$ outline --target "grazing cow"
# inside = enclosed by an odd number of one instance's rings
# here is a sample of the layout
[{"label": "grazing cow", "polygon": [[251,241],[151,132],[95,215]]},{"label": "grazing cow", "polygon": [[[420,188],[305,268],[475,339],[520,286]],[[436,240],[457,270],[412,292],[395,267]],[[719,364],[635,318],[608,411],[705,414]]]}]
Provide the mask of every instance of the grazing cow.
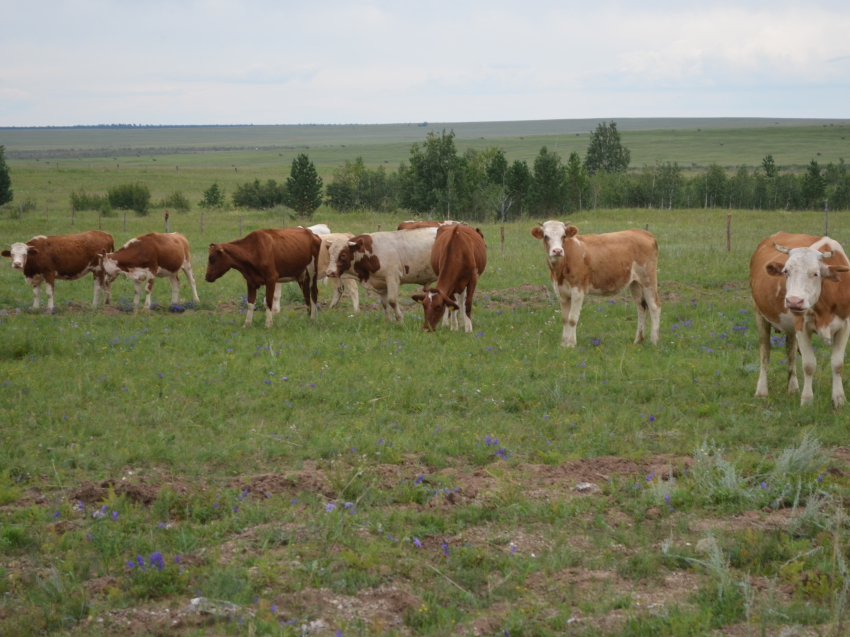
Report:
[{"label": "grazing cow", "polygon": [[799,388],[796,369],[796,352],[799,345],[804,371],[804,385],[800,405],[808,404],[813,398],[812,384],[816,361],[811,338],[816,332],[826,344],[832,344],[831,360],[832,370],[832,399],[834,407],[839,408],[846,402],[842,379],[844,356],[850,330],[850,263],[841,245],[831,238],[780,232],[762,241],[752,256],[750,267],[750,286],[756,308],[756,320],[759,336],[760,372],[755,396],[762,397],[768,396],[767,371],[771,351],[770,335],[771,327],[786,334],[786,356],[788,363],[788,392],[795,393]]},{"label": "grazing cow", "polygon": [[585,295],[611,296],[628,287],[637,306],[638,321],[635,345],[643,341],[648,310],[652,323],[650,339],[654,345],[658,342],[661,303],[657,290],[657,266],[658,248],[654,237],[647,231],[636,229],[597,235],[578,235],[577,227],[558,221],[550,220],[531,230],[532,236],[543,241],[554,291],[560,302],[563,327],[561,346],[576,347],[576,329]]},{"label": "grazing cow", "polygon": [[[313,231],[312,232],[317,235],[326,235],[331,234],[331,230],[327,224],[317,224],[306,229]],[[302,225],[298,227],[303,227]]]},{"label": "grazing cow", "polygon": [[316,269],[321,240],[317,235],[305,228],[285,228],[280,229],[264,229],[253,231],[243,238],[226,243],[210,244],[207,268],[205,278],[207,282],[214,282],[232,268],[240,272],[246,280],[248,295],[248,308],[244,327],[251,326],[258,287],[266,287],[266,327],[271,327],[273,323],[274,299],[279,283],[298,281],[311,318],[316,319],[317,284]]},{"label": "grazing cow", "polygon": [[[15,243],[10,245],[10,250],[3,250],[1,254],[5,257],[12,257],[12,267],[23,272],[27,283],[32,286],[34,295],[33,309],[40,309],[40,293],[42,281],[46,283],[47,297],[47,310],[52,311],[54,307],[54,280],[75,280],[94,272],[94,290],[93,307],[97,307],[102,281],[100,274],[99,255],[103,250],[114,250],[113,236],[97,229],[79,234],[48,236],[37,236],[25,243]],[[107,285],[104,289],[104,302],[109,303],[110,290]]]},{"label": "grazing cow", "polygon": [[[322,240],[318,257],[318,264],[316,268],[317,283],[327,282],[328,278],[326,272],[329,264],[328,243],[341,239],[349,240],[355,236],[350,233],[317,233],[313,226],[309,230],[320,236]],[[352,274],[346,274],[341,277],[334,279],[334,294],[328,307],[333,308],[339,301],[343,294],[347,289],[355,313],[359,313],[359,292],[357,284],[357,278]],[[273,307],[273,313],[280,313],[280,299],[283,285],[279,282],[276,286]]]},{"label": "grazing cow", "polygon": [[426,228],[436,228],[447,225],[458,223],[450,220],[444,221],[406,221],[402,222],[398,225],[397,230],[406,230]]},{"label": "grazing cow", "polygon": [[151,233],[131,239],[121,248],[114,252],[102,254],[101,262],[105,281],[110,285],[121,273],[133,282],[135,291],[134,298],[134,308],[138,309],[142,287],[146,283],[145,309],[150,309],[153,286],[156,278],[169,278],[172,289],[171,305],[177,304],[179,299],[179,282],[178,273],[182,270],[189,281],[194,302],[199,302],[191,264],[189,243],[185,235],[174,233]]},{"label": "grazing cow", "polygon": [[336,240],[329,245],[329,265],[326,272],[328,277],[339,277],[348,272],[354,272],[363,286],[378,293],[388,319],[404,320],[398,306],[398,293],[400,284],[430,284],[437,278],[431,265],[431,252],[437,232],[436,228],[421,229],[361,234],[350,240]]},{"label": "grazing cow", "polygon": [[456,224],[439,228],[431,255],[431,265],[438,277],[435,287],[422,294],[414,294],[412,298],[423,305],[425,314],[423,331],[436,331],[437,325],[444,315],[447,307],[451,308],[451,330],[458,330],[457,314],[461,304],[465,305],[464,328],[467,333],[472,333],[471,313],[473,297],[479,275],[485,270],[487,259],[486,245],[480,232],[469,227]]}]

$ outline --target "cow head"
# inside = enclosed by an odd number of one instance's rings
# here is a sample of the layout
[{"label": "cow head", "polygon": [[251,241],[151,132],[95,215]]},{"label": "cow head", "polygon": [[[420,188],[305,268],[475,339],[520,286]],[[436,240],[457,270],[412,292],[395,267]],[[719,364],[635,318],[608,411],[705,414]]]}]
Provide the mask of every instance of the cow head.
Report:
[{"label": "cow head", "polygon": [[19,270],[23,270],[28,256],[38,254],[38,250],[35,248],[24,243],[19,242],[10,245],[10,250],[3,250],[0,254],[4,257],[8,257],[12,258],[12,268]]},{"label": "cow head", "polygon": [[809,247],[795,248],[791,249],[774,243],[774,247],[780,252],[789,255],[786,262],[770,262],[765,266],[768,274],[772,276],[785,276],[786,282],[785,307],[794,314],[801,315],[806,313],[818,302],[821,292],[823,280],[834,281],[839,281],[838,273],[850,271],[850,267],[842,265],[827,265],[823,263],[824,259],[833,257],[835,252],[822,252]]},{"label": "cow head", "polygon": [[211,243],[209,246],[207,267],[205,275],[205,280],[210,283],[215,281],[229,271],[233,266],[233,260],[227,252],[225,244],[217,244]]},{"label": "cow head", "polygon": [[536,227],[532,228],[531,235],[537,239],[542,239],[544,247],[547,257],[550,262],[557,262],[564,256],[565,246],[565,242],[576,235],[579,231],[576,227],[560,221],[551,220],[543,223]]},{"label": "cow head", "polygon": [[102,280],[104,284],[109,285],[116,279],[121,272],[117,260],[113,258],[113,253],[107,253],[106,250],[102,250],[98,256],[98,263],[99,269],[102,273]]},{"label": "cow head", "polygon": [[425,317],[423,325],[423,331],[430,332],[434,332],[445,313],[447,307],[456,310],[460,309],[459,305],[452,299],[441,291],[434,289],[429,289],[424,293],[411,295],[413,300],[422,304],[423,306]]},{"label": "cow head", "polygon": [[361,237],[358,241],[353,240],[341,239],[333,242],[327,241],[329,261],[326,276],[331,277],[339,277],[346,272],[350,270],[355,260],[355,252],[363,247],[363,241]]}]

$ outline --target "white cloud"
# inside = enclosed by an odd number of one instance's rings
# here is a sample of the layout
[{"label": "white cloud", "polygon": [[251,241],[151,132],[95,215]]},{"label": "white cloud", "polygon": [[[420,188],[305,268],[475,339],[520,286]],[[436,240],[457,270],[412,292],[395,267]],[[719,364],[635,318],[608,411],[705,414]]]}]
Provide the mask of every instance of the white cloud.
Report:
[{"label": "white cloud", "polygon": [[307,3],[211,0],[124,3],[108,0],[69,0],[56,4],[11,0],[3,15],[15,26],[0,42],[0,126],[120,122],[157,123],[259,123],[495,120],[609,116],[734,115],[834,116],[842,113],[850,95],[850,49],[844,36],[850,28],[850,8],[839,2],[744,2],[692,7],[666,1],[635,3],[442,2],[414,5],[376,1]]}]

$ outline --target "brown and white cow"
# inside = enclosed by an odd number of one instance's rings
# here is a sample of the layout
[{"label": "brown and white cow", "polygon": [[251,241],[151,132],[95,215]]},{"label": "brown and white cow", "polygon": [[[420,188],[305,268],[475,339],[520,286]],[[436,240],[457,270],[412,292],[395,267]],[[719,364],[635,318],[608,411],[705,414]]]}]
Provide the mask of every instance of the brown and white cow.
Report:
[{"label": "brown and white cow", "polygon": [[431,266],[431,252],[438,228],[424,228],[410,230],[381,232],[359,235],[350,240],[336,240],[329,245],[329,264],[326,274],[330,277],[339,277],[348,272],[353,272],[365,288],[374,290],[379,296],[388,319],[404,320],[398,305],[398,293],[400,284],[415,284],[424,285],[434,282],[437,277]]},{"label": "brown and white cow", "polygon": [[652,322],[650,340],[655,345],[658,341],[661,302],[657,291],[657,271],[658,247],[653,235],[646,231],[638,229],[595,235],[578,235],[577,227],[558,221],[550,220],[531,230],[532,236],[543,241],[554,291],[560,302],[563,327],[561,346],[576,347],[576,329],[585,295],[611,296],[628,287],[637,306],[638,320],[635,344],[643,342],[648,311]]},{"label": "brown and white cow", "polygon": [[770,335],[771,327],[786,334],[786,356],[788,363],[788,392],[795,393],[799,388],[796,369],[796,352],[798,345],[803,363],[804,383],[800,405],[808,404],[813,398],[812,384],[816,363],[811,337],[816,332],[826,344],[832,344],[831,360],[832,372],[832,399],[834,407],[839,408],[846,402],[842,378],[845,351],[850,331],[850,264],[841,244],[831,238],[780,232],[762,241],[750,260],[750,287],[756,307],[756,320],[759,336],[760,372],[755,396],[768,396],[767,371],[771,351]]},{"label": "brown and white cow", "polygon": [[258,287],[266,286],[266,328],[273,325],[274,299],[278,283],[297,281],[300,286],[311,318],[316,319],[317,284],[316,267],[321,241],[317,235],[305,228],[285,228],[281,229],[264,229],[253,231],[243,238],[226,243],[210,244],[205,280],[213,283],[232,268],[240,272],[247,282],[248,306],[244,327],[251,326]]},{"label": "brown and white cow", "polygon": [[406,230],[426,228],[438,228],[442,226],[454,224],[459,222],[449,220],[443,221],[411,221],[403,221],[398,225],[397,230]]},{"label": "brown and white cow", "polygon": [[[102,283],[100,275],[99,254],[105,250],[114,250],[114,240],[110,234],[96,230],[86,232],[72,235],[37,236],[25,243],[15,243],[10,245],[10,249],[1,251],[2,256],[11,258],[13,268],[22,271],[28,284],[32,285],[34,297],[33,309],[39,309],[41,282],[46,282],[47,298],[47,310],[52,311],[54,307],[54,280],[76,280],[90,273],[94,273],[94,290],[93,307],[97,306]],[[104,301],[109,302],[110,291],[108,285],[104,289]]]},{"label": "brown and white cow", "polygon": [[104,280],[110,285],[121,273],[134,283],[134,308],[138,309],[142,287],[145,286],[146,295],[144,309],[150,309],[152,297],[152,289],[156,278],[169,278],[172,289],[171,305],[177,304],[179,299],[179,281],[178,274],[182,270],[189,282],[194,303],[199,301],[192,269],[189,243],[185,235],[174,233],[151,233],[131,239],[119,250],[102,255],[101,262]]},{"label": "brown and white cow", "polygon": [[425,316],[423,326],[424,331],[434,331],[448,308],[455,311],[451,312],[451,330],[458,330],[457,311],[464,305],[464,328],[467,333],[473,332],[471,318],[473,298],[479,275],[485,270],[487,259],[486,246],[480,231],[457,224],[439,228],[431,255],[431,266],[438,275],[435,287],[422,294],[414,294],[412,298],[423,305]]}]

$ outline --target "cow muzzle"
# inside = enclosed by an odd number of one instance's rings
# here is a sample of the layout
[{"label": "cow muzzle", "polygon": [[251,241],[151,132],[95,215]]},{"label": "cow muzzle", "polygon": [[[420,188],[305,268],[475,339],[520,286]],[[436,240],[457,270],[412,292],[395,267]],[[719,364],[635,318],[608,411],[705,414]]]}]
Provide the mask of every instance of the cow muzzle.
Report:
[{"label": "cow muzzle", "polygon": [[563,256],[564,252],[562,248],[553,248],[550,252],[550,257],[555,258],[559,258]]},{"label": "cow muzzle", "polygon": [[23,264],[20,262],[13,262],[12,267],[17,270],[22,270],[23,268]]},{"label": "cow muzzle", "polygon": [[806,310],[805,303],[804,299],[797,297],[786,297],[785,301],[787,309],[794,314],[804,314]]},{"label": "cow muzzle", "polygon": [[327,277],[334,278],[338,277],[337,271],[336,269],[330,270],[332,269],[328,269],[325,273],[326,278]]}]

